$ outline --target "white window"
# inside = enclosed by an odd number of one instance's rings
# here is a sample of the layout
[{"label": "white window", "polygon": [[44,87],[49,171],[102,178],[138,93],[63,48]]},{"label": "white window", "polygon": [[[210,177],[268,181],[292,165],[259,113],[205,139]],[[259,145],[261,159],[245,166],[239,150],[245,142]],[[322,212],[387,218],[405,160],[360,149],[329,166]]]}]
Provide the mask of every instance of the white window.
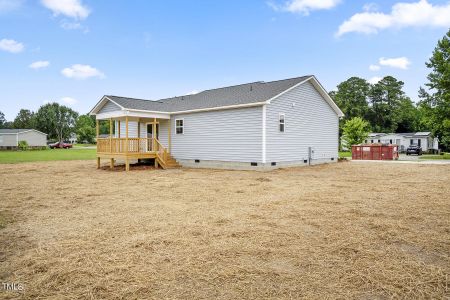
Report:
[{"label": "white window", "polygon": [[176,134],[184,134],[184,119],[177,119],[175,120],[176,126],[175,125],[176,129],[175,127],[176,130]]},{"label": "white window", "polygon": [[285,132],[285,115],[280,113],[279,116],[279,131],[281,132]]}]

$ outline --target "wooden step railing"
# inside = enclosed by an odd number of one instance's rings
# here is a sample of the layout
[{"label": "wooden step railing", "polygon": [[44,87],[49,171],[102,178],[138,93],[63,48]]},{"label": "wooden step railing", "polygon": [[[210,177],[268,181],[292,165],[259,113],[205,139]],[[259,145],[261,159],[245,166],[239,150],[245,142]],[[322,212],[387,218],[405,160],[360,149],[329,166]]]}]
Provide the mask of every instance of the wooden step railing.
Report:
[{"label": "wooden step railing", "polygon": [[165,167],[169,155],[167,149],[161,144],[159,140],[155,138],[154,140],[155,144],[155,150],[157,155],[159,159],[164,165],[164,167]]}]

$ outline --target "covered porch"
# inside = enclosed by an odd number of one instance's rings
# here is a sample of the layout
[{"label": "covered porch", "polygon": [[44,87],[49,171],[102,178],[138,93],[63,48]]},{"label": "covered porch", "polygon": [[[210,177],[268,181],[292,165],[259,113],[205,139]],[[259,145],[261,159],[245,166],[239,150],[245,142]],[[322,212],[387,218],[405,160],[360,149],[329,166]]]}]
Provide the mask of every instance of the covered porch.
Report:
[{"label": "covered porch", "polygon": [[[123,111],[117,113],[113,116],[100,114],[96,115],[97,155],[97,168],[100,168],[102,159],[109,159],[110,168],[114,168],[115,162],[119,159],[124,161],[126,171],[130,171],[130,162],[143,159],[154,159],[155,168],[160,167],[164,169],[179,166],[170,154],[171,148],[171,135],[170,116],[159,114],[152,115],[148,113],[140,112],[142,113],[135,112]],[[101,126],[101,122],[109,124],[109,134],[100,133],[100,127],[104,128],[107,126]]]}]

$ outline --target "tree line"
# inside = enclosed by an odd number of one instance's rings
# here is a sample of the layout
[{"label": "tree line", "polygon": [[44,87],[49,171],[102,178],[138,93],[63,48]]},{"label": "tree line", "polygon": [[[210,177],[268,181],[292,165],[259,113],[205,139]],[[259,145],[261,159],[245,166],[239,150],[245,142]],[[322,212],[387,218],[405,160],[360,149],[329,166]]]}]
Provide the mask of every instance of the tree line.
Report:
[{"label": "tree line", "polygon": [[[47,134],[48,139],[52,141],[59,141],[68,140],[72,134],[76,134],[78,142],[87,143],[94,143],[96,134],[95,123],[95,116],[82,115],[70,108],[55,102],[43,105],[35,112],[28,109],[21,109],[13,121],[6,121],[4,114],[0,111],[0,128],[21,129],[35,129]],[[109,132],[109,125],[103,123],[99,130],[103,133]]]},{"label": "tree line", "polygon": [[427,91],[421,86],[418,92],[419,101],[416,105],[403,91],[404,83],[392,76],[386,76],[375,84],[371,84],[362,78],[352,77],[339,84],[336,91],[331,91],[330,95],[346,116],[340,120],[340,134],[343,138],[345,144],[349,145],[362,143],[366,139],[369,132],[392,133],[426,131],[431,131],[433,135],[439,138],[439,143],[444,150],[450,151],[450,29],[445,36],[438,42],[429,61],[425,63],[430,70],[426,83]]}]

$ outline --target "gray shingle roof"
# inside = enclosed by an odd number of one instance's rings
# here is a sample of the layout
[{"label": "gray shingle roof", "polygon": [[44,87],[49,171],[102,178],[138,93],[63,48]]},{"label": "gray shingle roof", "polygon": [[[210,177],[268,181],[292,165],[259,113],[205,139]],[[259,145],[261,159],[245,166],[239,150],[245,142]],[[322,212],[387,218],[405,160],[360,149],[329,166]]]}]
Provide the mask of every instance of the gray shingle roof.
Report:
[{"label": "gray shingle roof", "polygon": [[198,109],[211,108],[243,104],[248,104],[266,101],[276,96],[284,91],[313,76],[303,76],[294,78],[269,82],[256,82],[221,88],[206,90],[196,94],[156,100],[156,101],[123,97],[108,95],[105,96],[123,107],[127,109],[132,109],[153,111],[168,112],[184,111]]}]

